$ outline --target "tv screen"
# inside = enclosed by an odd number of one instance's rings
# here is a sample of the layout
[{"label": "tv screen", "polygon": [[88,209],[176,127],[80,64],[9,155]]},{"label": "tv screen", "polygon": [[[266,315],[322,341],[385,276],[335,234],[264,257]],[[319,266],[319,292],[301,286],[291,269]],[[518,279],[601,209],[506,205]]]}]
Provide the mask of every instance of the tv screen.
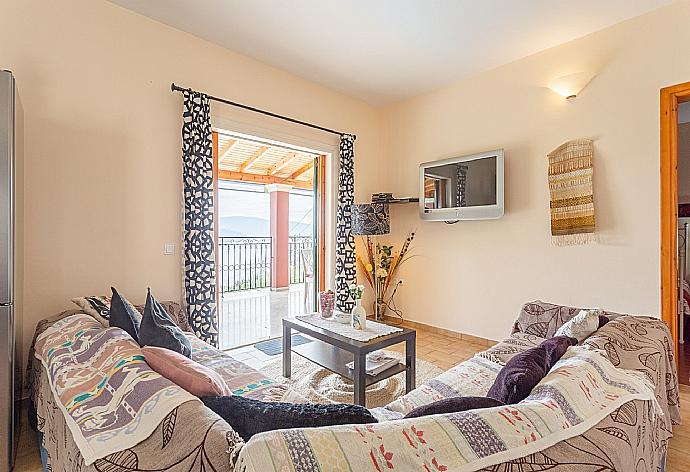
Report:
[{"label": "tv screen", "polygon": [[420,165],[421,189],[420,206],[422,210],[422,217],[429,220],[498,218],[503,215],[503,152],[499,150],[475,155],[448,159]]}]

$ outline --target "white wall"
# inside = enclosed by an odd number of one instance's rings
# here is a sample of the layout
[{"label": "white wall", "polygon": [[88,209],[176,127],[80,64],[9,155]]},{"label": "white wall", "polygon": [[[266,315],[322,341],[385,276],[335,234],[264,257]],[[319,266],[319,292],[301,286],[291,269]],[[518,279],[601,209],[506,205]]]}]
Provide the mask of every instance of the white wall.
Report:
[{"label": "white wall", "polygon": [[[14,70],[23,101],[25,116],[25,256],[24,339],[27,346],[37,321],[71,307],[70,297],[107,292],[113,284],[134,302],[142,302],[148,285],[160,299],[180,299],[182,285],[179,253],[181,201],[181,95],[170,91],[171,82],[339,130],[356,133],[357,173],[378,174],[380,112],[365,104],[234,53],[101,0],[65,0],[58,2],[24,0],[0,2],[0,67]],[[316,136],[298,127],[268,122],[265,127],[314,141],[328,141],[332,136]],[[358,187],[358,198],[363,199],[378,186],[365,180]],[[177,243],[177,256],[163,256],[162,251],[165,242]],[[248,112],[233,118],[246,124],[256,119]]]},{"label": "white wall", "polygon": [[[384,144],[387,171],[382,175],[381,191],[391,191],[397,196],[417,195],[418,163],[504,147],[506,155],[506,217],[496,221],[462,222],[452,226],[419,220],[416,205],[394,206],[392,212],[393,241],[399,241],[406,230],[417,229],[414,253],[420,255],[403,267],[404,287],[397,293],[409,319],[493,339],[505,337],[523,302],[534,299],[660,316],[659,197],[659,91],[662,87],[690,80],[689,30],[690,3],[683,2],[482,74],[456,84],[387,108]],[[602,242],[595,246],[555,247],[550,241],[546,154],[566,140],[583,137],[595,139],[594,178],[597,232]],[[575,100],[568,102],[544,87],[552,78],[589,69],[598,74]]]}]

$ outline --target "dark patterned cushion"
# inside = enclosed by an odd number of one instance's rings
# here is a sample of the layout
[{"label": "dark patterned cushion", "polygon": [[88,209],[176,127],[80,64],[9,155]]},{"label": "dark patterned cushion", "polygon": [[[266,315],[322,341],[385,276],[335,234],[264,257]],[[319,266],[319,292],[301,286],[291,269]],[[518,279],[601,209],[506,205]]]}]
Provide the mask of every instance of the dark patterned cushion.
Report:
[{"label": "dark patterned cushion", "polygon": [[533,389],[547,373],[547,350],[545,346],[541,345],[537,347],[529,349],[517,355],[510,359],[499,373],[494,383],[487,393],[487,397],[495,399],[507,404],[514,404],[518,403],[527,397]]},{"label": "dark patterned cushion", "polygon": [[450,397],[425,405],[416,408],[409,412],[404,418],[414,418],[424,416],[439,414],[461,412],[471,410],[496,407],[504,405],[501,401],[488,397]]},{"label": "dark patterned cushion", "polygon": [[364,406],[345,404],[299,404],[276,402],[265,402],[237,396],[211,396],[201,398],[205,405],[220,416],[246,441],[254,435],[262,432],[283,429],[314,427],[348,424],[364,424],[377,423],[376,419]]},{"label": "dark patterned cushion", "polygon": [[117,327],[122,329],[128,333],[135,341],[139,342],[139,332],[142,316],[131,303],[121,296],[114,287],[111,287],[112,295],[110,308],[109,325],[112,327]]},{"label": "dark patterned cushion", "polygon": [[146,303],[139,331],[139,342],[141,346],[155,346],[169,349],[191,358],[191,345],[189,341],[182,330],[178,327],[162,305],[153,297],[149,288]]}]

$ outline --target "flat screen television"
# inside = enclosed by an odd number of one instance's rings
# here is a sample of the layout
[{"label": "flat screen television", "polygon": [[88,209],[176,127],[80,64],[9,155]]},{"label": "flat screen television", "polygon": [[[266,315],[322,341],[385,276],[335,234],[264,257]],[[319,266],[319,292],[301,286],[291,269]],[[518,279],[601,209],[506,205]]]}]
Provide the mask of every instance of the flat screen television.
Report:
[{"label": "flat screen television", "polygon": [[492,151],[424,163],[420,164],[420,215],[423,220],[444,221],[495,219],[504,216],[504,151],[500,149]]}]

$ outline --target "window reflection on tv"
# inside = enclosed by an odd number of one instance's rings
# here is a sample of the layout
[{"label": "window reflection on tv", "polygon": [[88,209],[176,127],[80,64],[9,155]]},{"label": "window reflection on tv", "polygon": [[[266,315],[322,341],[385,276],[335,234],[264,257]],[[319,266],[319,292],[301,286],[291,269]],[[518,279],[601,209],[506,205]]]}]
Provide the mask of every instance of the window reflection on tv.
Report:
[{"label": "window reflection on tv", "polygon": [[497,201],[496,190],[496,156],[428,167],[424,169],[424,207],[430,209],[450,208],[476,206],[496,205]]}]

